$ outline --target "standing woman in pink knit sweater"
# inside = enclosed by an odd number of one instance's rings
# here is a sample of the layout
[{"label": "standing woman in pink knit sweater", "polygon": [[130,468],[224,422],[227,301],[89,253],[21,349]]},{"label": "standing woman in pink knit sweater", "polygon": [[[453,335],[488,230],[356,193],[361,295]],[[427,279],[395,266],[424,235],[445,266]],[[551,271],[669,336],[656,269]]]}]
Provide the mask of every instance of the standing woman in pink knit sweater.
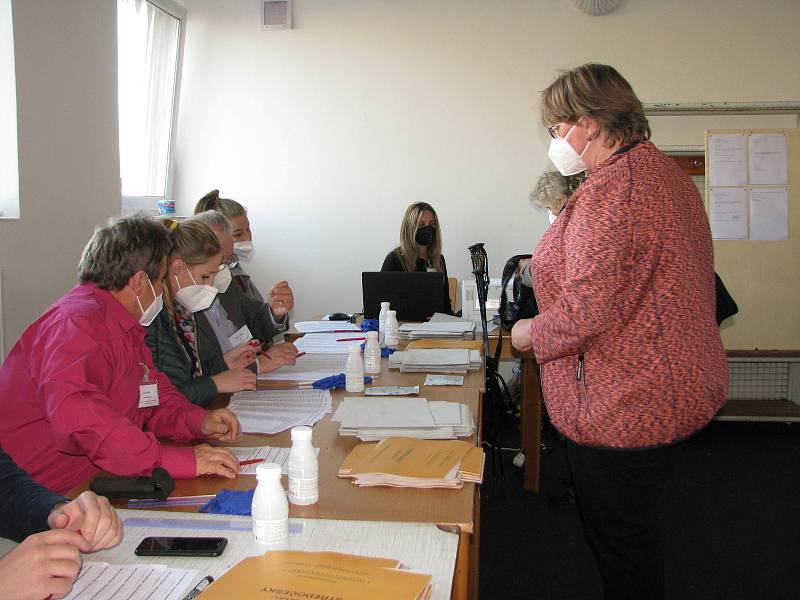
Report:
[{"label": "standing woman in pink knit sweater", "polygon": [[599,566],[606,599],[663,599],[664,571],[657,506],[664,486],[689,438],[708,424],[727,397],[727,362],[716,325],[713,251],[708,221],[697,189],[680,167],[649,141],[650,129],[641,104],[627,81],[610,65],[588,64],[563,73],[542,93],[541,116],[551,138],[549,156],[563,176],[588,171],[588,177],[570,198],[554,224],[547,229],[534,252],[530,270],[540,312],[535,318],[519,321],[512,330],[512,344],[521,351],[533,351],[541,367],[544,396],[552,422],[567,439],[567,454],[573,478],[577,503],[588,541]]}]

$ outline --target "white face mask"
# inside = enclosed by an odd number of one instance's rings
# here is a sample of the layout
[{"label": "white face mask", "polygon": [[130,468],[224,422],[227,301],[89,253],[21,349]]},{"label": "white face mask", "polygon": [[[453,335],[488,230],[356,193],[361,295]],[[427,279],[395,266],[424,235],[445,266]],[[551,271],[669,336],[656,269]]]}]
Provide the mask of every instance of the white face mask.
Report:
[{"label": "white face mask", "polygon": [[573,125],[564,138],[557,137],[551,139],[548,152],[548,156],[560,173],[565,176],[574,175],[588,169],[582,158],[588,149],[591,142],[587,140],[587,144],[579,155],[570,144],[566,141],[577,125]]},{"label": "white face mask", "polygon": [[181,289],[177,275],[175,277],[177,284],[180,289],[176,292],[175,297],[186,309],[193,313],[207,309],[213,302],[218,292],[217,288],[209,285],[197,285],[190,271],[189,274],[194,284]]},{"label": "white face mask", "polygon": [[557,218],[557,214],[555,214],[551,211],[548,208],[548,216],[549,224],[551,225],[555,222]]},{"label": "white face mask", "polygon": [[137,302],[142,313],[139,319],[139,323],[145,327],[149,326],[158,315],[163,307],[163,299],[160,293],[157,297],[148,276],[148,281],[154,296],[154,301],[144,310],[138,295],[137,298]]},{"label": "white face mask", "polygon": [[214,287],[221,293],[225,293],[232,280],[232,275],[229,266],[225,265],[223,269],[216,274],[214,281]]},{"label": "white face mask", "polygon": [[253,255],[254,249],[252,241],[240,241],[234,243],[234,251],[236,255],[241,261],[246,262],[250,262]]}]

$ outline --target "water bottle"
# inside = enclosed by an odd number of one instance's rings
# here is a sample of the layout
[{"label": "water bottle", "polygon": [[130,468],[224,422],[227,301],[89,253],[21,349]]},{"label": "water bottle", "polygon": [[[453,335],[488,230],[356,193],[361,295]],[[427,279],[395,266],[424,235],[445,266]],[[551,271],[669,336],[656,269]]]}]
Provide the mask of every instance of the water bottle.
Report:
[{"label": "water bottle", "polygon": [[399,343],[399,327],[396,316],[396,311],[392,310],[387,311],[387,316],[384,341],[386,347],[395,348]]},{"label": "water bottle", "polygon": [[381,372],[381,349],[379,339],[379,333],[375,331],[369,331],[367,334],[367,341],[365,347],[363,356],[364,360],[364,372],[368,374],[377,374]]},{"label": "water bottle", "polygon": [[385,326],[386,322],[387,314],[390,309],[390,302],[381,302],[381,308],[379,314],[379,343],[382,348],[385,344],[384,345],[385,334]]},{"label": "water bottle", "polygon": [[353,345],[349,350],[348,356],[345,369],[346,392],[362,392],[364,389],[364,364],[361,353],[360,345]]},{"label": "water bottle", "polygon": [[253,532],[256,542],[267,546],[267,550],[283,550],[288,549],[288,517],[289,511],[287,497],[281,482],[281,465],[273,463],[260,463],[256,469],[257,485],[252,502]]},{"label": "water bottle", "polygon": [[289,490],[288,497],[290,502],[297,505],[310,505],[316,503],[319,498],[318,475],[318,459],[312,444],[312,428],[307,426],[299,426],[291,428],[291,436],[292,444],[288,461]]}]

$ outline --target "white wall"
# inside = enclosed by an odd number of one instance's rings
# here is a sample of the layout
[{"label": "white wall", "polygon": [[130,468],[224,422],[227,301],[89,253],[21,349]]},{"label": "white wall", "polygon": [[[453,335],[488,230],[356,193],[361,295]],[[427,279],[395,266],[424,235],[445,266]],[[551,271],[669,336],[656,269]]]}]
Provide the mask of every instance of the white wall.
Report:
[{"label": "white wall", "polygon": [[644,102],[800,100],[800,85],[793,59],[800,3],[703,0],[627,1],[611,16],[591,17],[579,14],[567,0],[401,0],[294,0],[294,31],[260,31],[255,0],[186,0],[188,21],[177,149],[176,194],[180,210],[188,210],[196,199],[213,187],[248,206],[259,253],[249,269],[263,289],[279,278],[289,278],[297,295],[296,318],[332,310],[361,309],[360,271],[378,269],[386,252],[397,244],[400,217],[408,203],[425,199],[439,210],[450,274],[465,278],[470,269],[466,245],[485,240],[492,270],[497,273],[510,255],[531,250],[546,226],[545,214],[530,207],[527,194],[542,170],[548,168],[545,137],[537,119],[538,92],[551,82],[557,69],[596,60],[613,64],[628,78]]},{"label": "white wall", "polygon": [[20,194],[20,221],[0,221],[0,269],[4,271],[3,296],[6,349],[10,348],[23,329],[51,303],[76,283],[76,269],[80,254],[94,227],[119,211],[120,197],[117,106],[116,2],[109,0],[14,0],[13,7],[18,117]]}]

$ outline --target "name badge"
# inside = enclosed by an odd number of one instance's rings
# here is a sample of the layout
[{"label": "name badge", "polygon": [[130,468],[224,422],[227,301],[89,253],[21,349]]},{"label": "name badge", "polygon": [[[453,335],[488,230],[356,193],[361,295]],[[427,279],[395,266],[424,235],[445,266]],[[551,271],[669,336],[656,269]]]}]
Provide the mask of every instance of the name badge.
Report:
[{"label": "name badge", "polygon": [[426,271],[430,273],[431,272],[436,272],[436,269],[432,267],[428,266],[427,268],[426,266]]},{"label": "name badge", "polygon": [[253,339],[253,337],[247,325],[245,325],[228,338],[230,342],[233,347],[236,347]]},{"label": "name badge", "polygon": [[157,383],[146,384],[144,383],[139,386],[139,409],[144,408],[155,407],[159,405],[158,388]]},{"label": "name badge", "polygon": [[145,408],[154,407],[159,405],[158,389],[157,382],[151,382],[149,376],[149,367],[143,362],[139,363],[143,370],[143,374],[139,389],[139,401],[138,408]]}]

